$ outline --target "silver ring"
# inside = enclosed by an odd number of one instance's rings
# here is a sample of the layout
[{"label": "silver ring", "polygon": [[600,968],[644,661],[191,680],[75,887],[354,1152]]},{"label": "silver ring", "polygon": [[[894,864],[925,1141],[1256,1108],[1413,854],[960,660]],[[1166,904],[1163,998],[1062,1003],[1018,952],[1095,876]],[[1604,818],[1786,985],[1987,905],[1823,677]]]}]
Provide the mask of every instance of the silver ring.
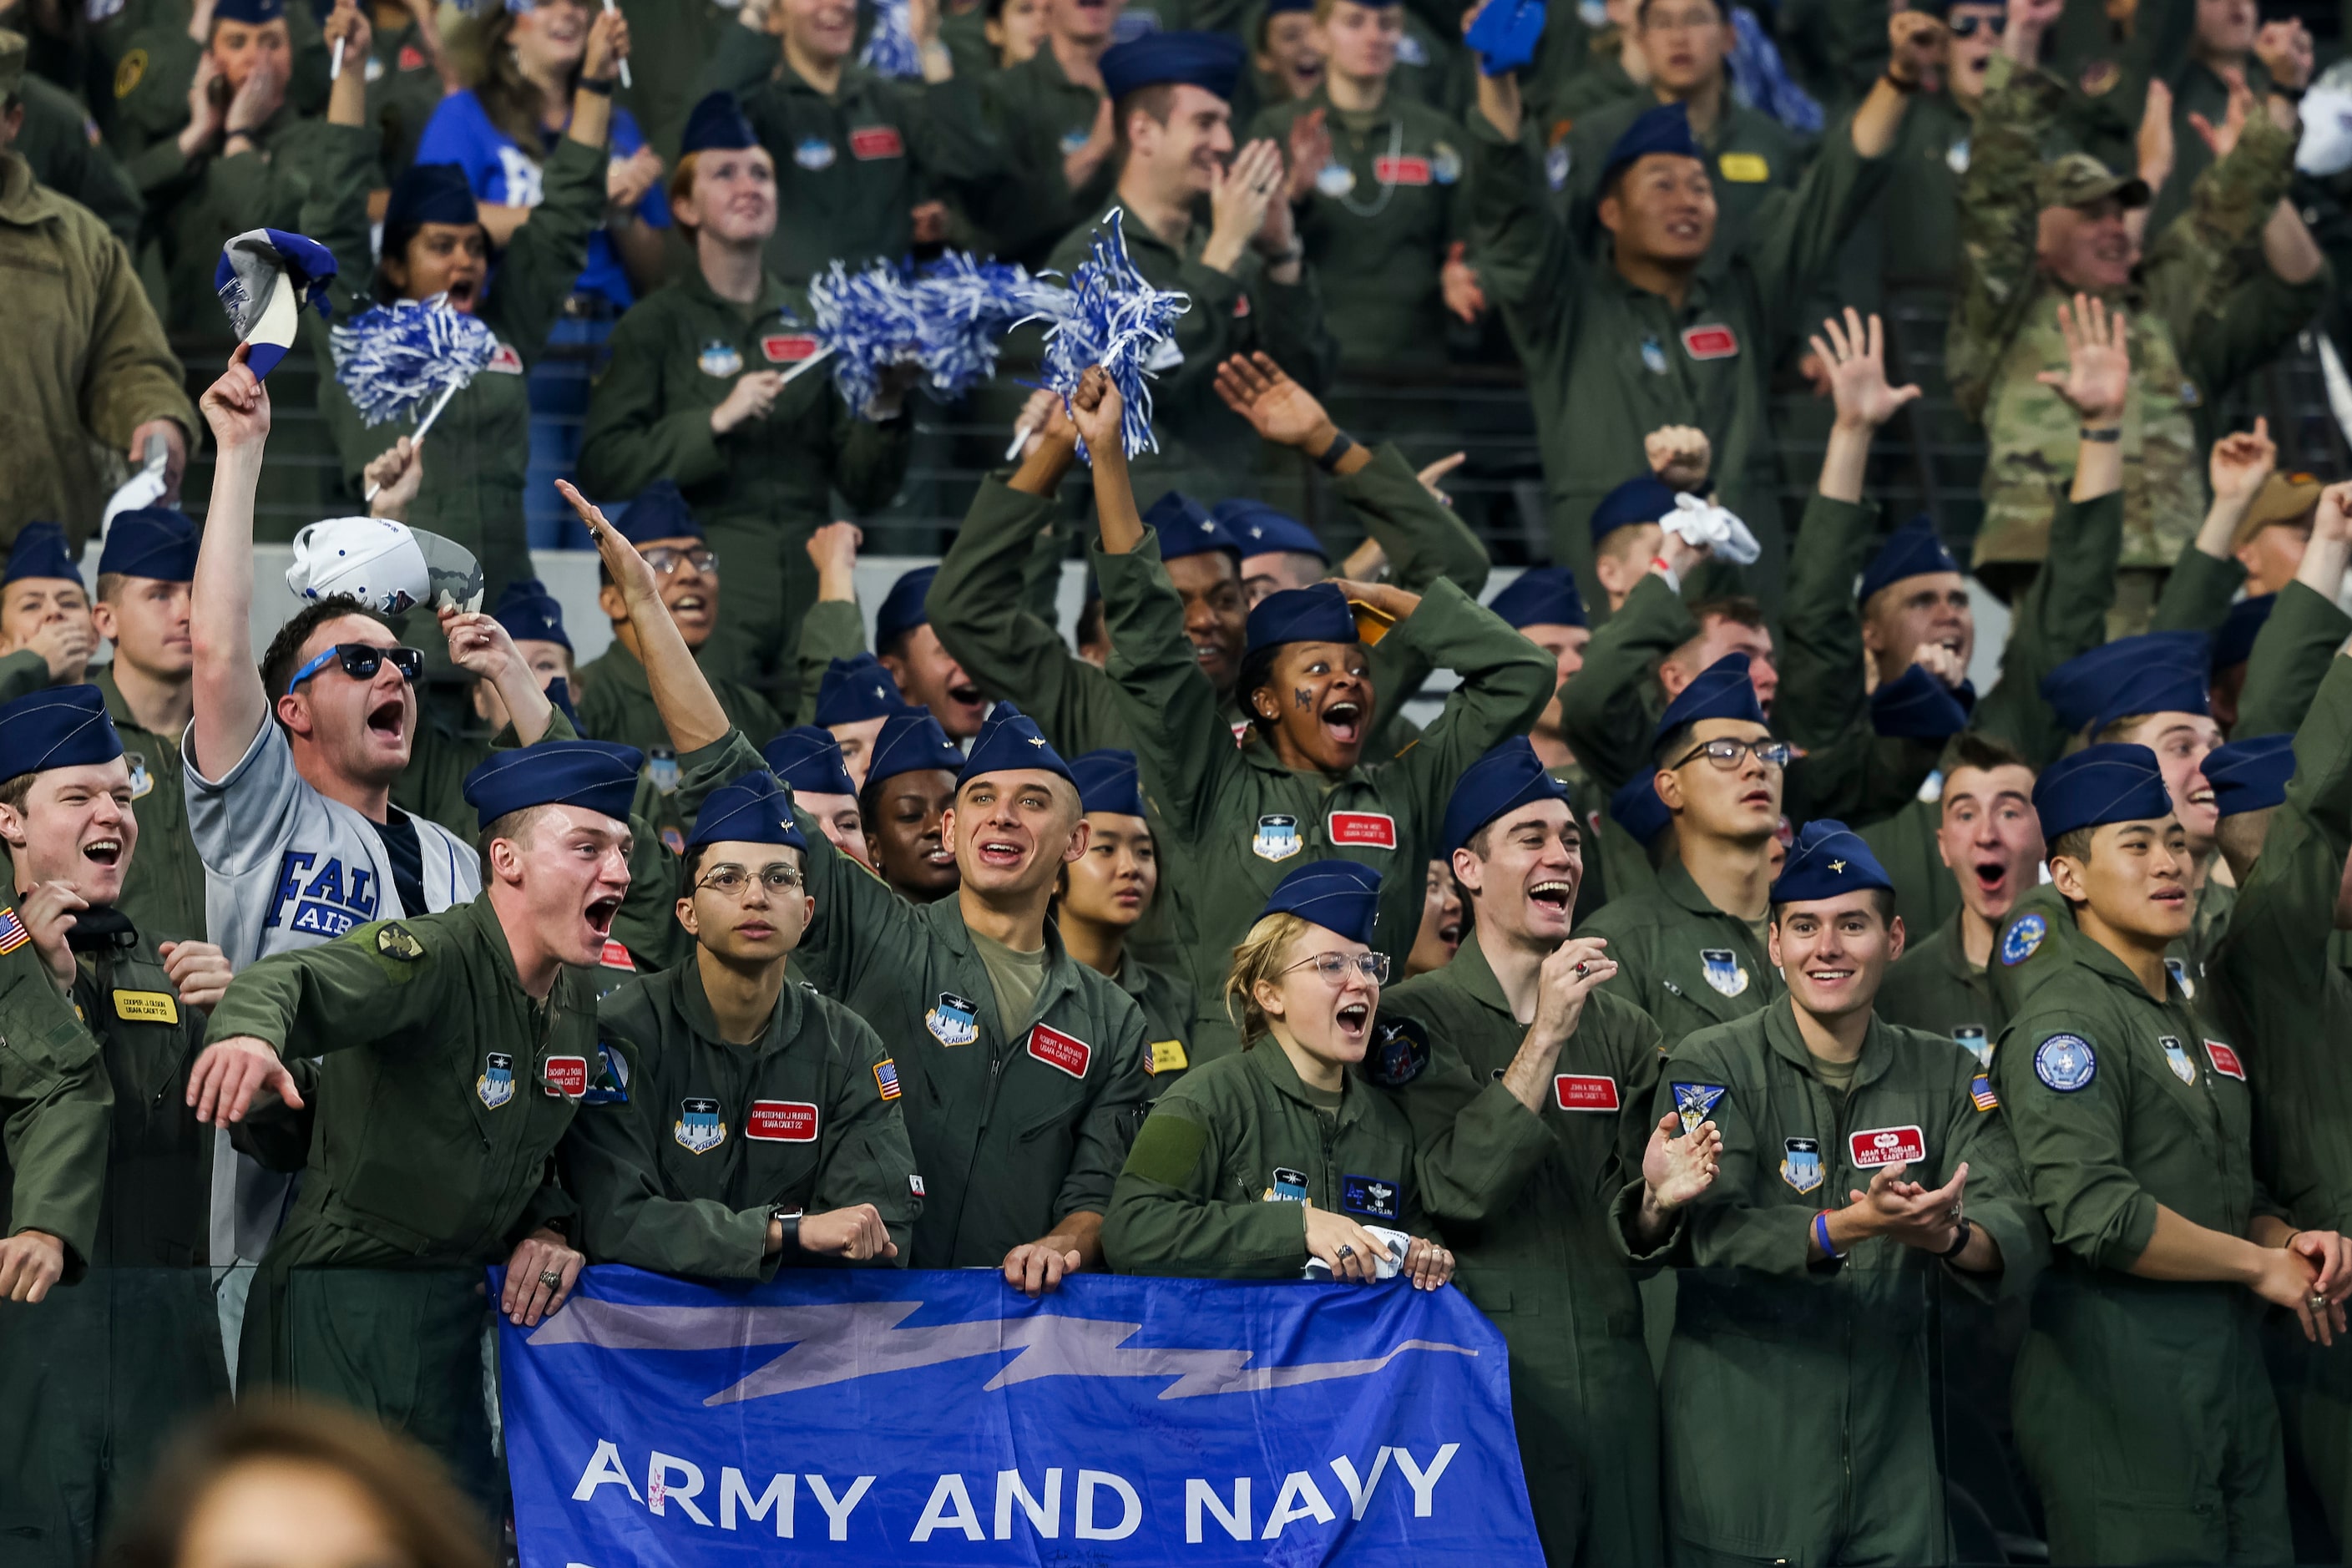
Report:
[{"label": "silver ring", "polygon": [[1353,1256],[1354,1250],[1351,1244],[1343,1243],[1337,1250],[1337,1256],[1343,1258]]},{"label": "silver ring", "polygon": [[2327,1299],[2324,1294],[2315,1293],[2309,1299],[2309,1305],[2313,1310],[2324,1310],[2328,1304]]},{"label": "silver ring", "polygon": [[1588,973],[1589,964],[1580,962],[1575,966],[1574,974],[1576,978],[1582,978]]},{"label": "silver ring", "polygon": [[562,1283],[562,1277],[560,1271],[552,1269],[543,1269],[539,1277],[540,1283],[551,1289],[561,1289]]}]

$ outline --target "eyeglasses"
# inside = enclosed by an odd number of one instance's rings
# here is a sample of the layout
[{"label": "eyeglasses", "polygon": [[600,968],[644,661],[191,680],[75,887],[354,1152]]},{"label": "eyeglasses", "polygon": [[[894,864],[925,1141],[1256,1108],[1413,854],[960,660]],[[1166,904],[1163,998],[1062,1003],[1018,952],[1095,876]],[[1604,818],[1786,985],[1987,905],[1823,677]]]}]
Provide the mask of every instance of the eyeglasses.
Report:
[{"label": "eyeglasses", "polygon": [[403,646],[385,648],[369,643],[338,644],[320,653],[299,669],[287,684],[289,691],[333,663],[339,662],[344,673],[355,680],[373,680],[387,658],[408,683],[415,684],[422,676],[425,655],[417,648]]},{"label": "eyeglasses", "polygon": [[1974,15],[1948,17],[1947,26],[1952,37],[1964,38],[1971,36],[1981,26],[1998,34],[2005,28],[2007,16],[2004,10],[1989,16]]},{"label": "eyeglasses", "polygon": [[1385,984],[1390,973],[1391,962],[1388,954],[1378,952],[1353,954],[1326,952],[1295,963],[1282,973],[1287,973],[1304,967],[1313,966],[1328,983],[1336,987],[1344,984],[1349,970],[1353,969],[1375,985]]},{"label": "eyeglasses", "polygon": [[[755,878],[742,867],[727,863],[716,868],[697,884],[698,889],[709,890],[740,900]],[[803,875],[798,869],[779,864],[767,867],[757,874],[757,879],[770,895],[782,897],[803,886]]]},{"label": "eyeglasses", "polygon": [[1671,766],[1677,770],[1704,756],[1715,767],[1727,771],[1737,768],[1750,754],[1769,768],[1785,768],[1793,755],[1790,744],[1775,741],[1748,742],[1731,738],[1717,738],[1702,743]]},{"label": "eyeglasses", "polygon": [[689,565],[697,574],[709,574],[716,572],[719,561],[715,552],[704,546],[682,550],[667,546],[655,546],[645,551],[642,556],[656,574],[666,576],[674,574],[681,564]]}]

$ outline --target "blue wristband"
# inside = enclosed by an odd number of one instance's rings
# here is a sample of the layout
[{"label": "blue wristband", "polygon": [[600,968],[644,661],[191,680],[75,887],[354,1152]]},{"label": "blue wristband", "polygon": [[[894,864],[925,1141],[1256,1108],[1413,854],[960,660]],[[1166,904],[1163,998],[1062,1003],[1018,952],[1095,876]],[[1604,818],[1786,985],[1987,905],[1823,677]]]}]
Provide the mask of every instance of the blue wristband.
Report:
[{"label": "blue wristband", "polygon": [[1828,1211],[1817,1211],[1813,1226],[1814,1238],[1826,1258],[1832,1260],[1840,1260],[1844,1256],[1836,1251],[1832,1242],[1828,1224]]}]

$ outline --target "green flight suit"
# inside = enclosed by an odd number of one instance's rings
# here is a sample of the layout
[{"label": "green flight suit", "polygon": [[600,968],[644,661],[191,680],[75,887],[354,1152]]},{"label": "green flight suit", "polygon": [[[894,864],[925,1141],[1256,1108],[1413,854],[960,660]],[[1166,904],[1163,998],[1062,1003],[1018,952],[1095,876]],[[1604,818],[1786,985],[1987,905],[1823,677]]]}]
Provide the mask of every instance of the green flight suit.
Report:
[{"label": "green flight suit", "polygon": [[[778,686],[777,702],[793,704],[793,631],[815,599],[816,575],[804,548],[816,529],[834,518],[829,497],[836,489],[857,514],[887,504],[906,475],[911,449],[911,414],[877,423],[847,407],[822,367],[782,390],[766,417],[749,419],[722,437],[712,433],[709,418],[746,370],[789,370],[818,351],[806,292],[770,276],[749,308],[719,298],[697,268],[629,310],[614,329],[608,363],[592,390],[579,466],[580,484],[592,495],[631,498],[657,478],[673,479],[701,523],[721,569],[720,616],[706,652],[713,670]],[[791,227],[814,226],[796,212]]]},{"label": "green flight suit", "polygon": [[[860,864],[836,852],[813,819],[800,813],[809,891],[817,909],[795,958],[817,991],[845,1003],[870,1025],[892,1050],[905,1091],[899,1103],[926,1196],[906,1262],[913,1268],[996,1267],[1012,1248],[1041,1238],[1068,1215],[1106,1209],[1113,1179],[1147,1108],[1150,1054],[1142,1015],[1118,984],[1069,957],[1050,921],[1045,927],[1045,969],[1028,1016],[1009,1033],[1001,1025],[993,984],[956,896],[921,906],[911,905]],[[738,731],[720,743],[685,758],[688,798],[696,806],[707,790],[765,764]]]},{"label": "green flight suit", "polygon": [[2176,983],[2159,1001],[2112,954],[2077,931],[2071,916],[2039,899],[2007,926],[1995,960],[2020,1000],[1996,1047],[1993,1073],[2032,1192],[2056,1243],[2053,1268],[2038,1287],[2015,1386],[2015,1424],[2021,1454],[2043,1501],[2053,1563],[2280,1563],[2291,1560],[2278,1411],[2263,1362],[2261,1300],[2238,1284],[2139,1279],[2127,1272],[2153,1237],[2159,1204],[2194,1224],[2244,1238],[2256,1216],[2280,1213],[2255,1178],[2247,1066],[2210,1018],[2194,1012]]},{"label": "green flight suit", "polygon": [[1545,467],[1552,559],[1591,578],[1590,514],[1601,497],[1629,475],[1647,471],[1643,437],[1665,424],[1696,425],[1709,434],[1721,500],[1750,526],[1766,551],[1750,575],[1769,601],[1778,598],[1783,533],[1778,510],[1779,454],[1769,426],[1769,375],[1787,349],[1816,326],[1803,306],[1891,170],[1887,159],[1862,159],[1843,130],[1833,130],[1796,188],[1766,198],[1739,245],[1717,244],[1699,268],[1680,310],[1617,274],[1606,246],[1588,252],[1550,201],[1533,138],[1507,142],[1481,113],[1470,116],[1468,194],[1474,252],[1488,298],[1499,307],[1528,374]]},{"label": "green flight suit", "polygon": [[1459,120],[1405,94],[1394,93],[1376,110],[1360,114],[1333,109],[1326,88],[1318,87],[1309,98],[1265,109],[1249,129],[1248,139],[1271,138],[1286,148],[1293,123],[1304,113],[1324,110],[1332,154],[1297,215],[1298,233],[1324,296],[1327,319],[1343,369],[1368,365],[1445,364],[1450,316],[1442,295],[1440,273],[1452,244],[1467,238],[1462,193],[1464,132]]},{"label": "green flight suit", "polygon": [[539,1227],[576,1224],[575,1207],[553,1180],[551,1157],[573,1117],[578,1099],[559,1085],[583,1081],[598,1039],[593,971],[562,970],[545,1002],[522,991],[505,934],[487,896],[444,911],[362,925],[337,941],[263,959],[239,973],[210,1019],[208,1040],[250,1035],[290,1058],[320,1057],[315,1134],[293,1209],[255,1272],[238,1359],[241,1389],[280,1386],[343,1404],[422,1443],[447,1462],[459,1484],[497,1518],[505,1479],[491,1453],[479,1348],[495,1303],[483,1296],[483,1272]]},{"label": "green flight suit", "polygon": [[54,1510],[34,1543],[10,1529],[9,1562],[71,1567],[93,1560],[100,1540],[128,1514],[162,1449],[180,1425],[226,1400],[230,1390],[208,1261],[210,1173],[215,1138],[185,1104],[186,1075],[204,1041],[204,1016],[182,1004],[149,939],[125,931],[100,948],[79,953],[71,1005],[97,1042],[105,1082],[113,1089],[110,1124],[103,1133],[104,1190],[87,1279],[37,1305],[0,1304],[0,1463],[14,1491],[24,1478],[47,1471],[50,1491],[32,1503]]},{"label": "green flight suit", "polygon": [[152,943],[205,939],[207,930],[204,868],[191,835],[184,795],[184,761],[178,737],[153,733],[139,727],[116,682],[111,664],[91,675],[123,744],[139,832],[135,852],[117,907]]},{"label": "green flight suit", "polygon": [[[1948,1291],[1985,1299],[2024,1291],[2046,1258],[2046,1235],[2024,1188],[2015,1147],[1979,1063],[1947,1039],[1872,1020],[1848,1090],[1839,1094],[1822,1080],[1785,997],[1764,1012],[1691,1036],[1670,1048],[1652,1111],[1714,1121],[1725,1140],[1718,1173],[1709,1190],[1684,1211],[1665,1248],[1679,1265],[1675,1329],[1661,1383],[1669,1560],[1677,1563],[1753,1562],[1930,1563],[1952,1559],[1931,1386],[1933,1348]],[[1999,1245],[2003,1265],[1998,1279],[1963,1274],[1926,1252],[1881,1237],[1855,1244],[1842,1261],[1809,1259],[1815,1215],[1870,1184],[1889,1143],[1914,1149],[1906,1178],[1939,1187],[1967,1163],[1966,1215]],[[1639,1205],[1638,1181],[1622,1197],[1621,1218]]]},{"label": "green flight suit", "polygon": [[2297,581],[2278,591],[2273,613],[2256,636],[2240,695],[2233,740],[2294,731],[2304,723],[2334,663],[2333,655],[2352,635],[2352,620],[2334,601]]},{"label": "green flight suit", "polygon": [[[1279,460],[1240,416],[1230,410],[1214,391],[1214,369],[1232,355],[1264,351],[1310,392],[1323,389],[1337,357],[1315,268],[1304,266],[1298,282],[1282,285],[1266,278],[1264,260],[1254,247],[1247,249],[1232,274],[1216,271],[1199,260],[1211,231],[1207,223],[1193,220],[1181,248],[1171,246],[1121,201],[1117,203],[1126,250],[1134,268],[1152,289],[1183,291],[1192,303],[1174,321],[1170,341],[1182,359],[1152,380],[1152,426],[1159,448],[1130,458],[1131,479],[1139,497],[1179,488],[1206,505],[1237,494],[1253,494],[1252,476],[1265,461]],[[1063,237],[1048,256],[1048,266],[1066,276],[1089,259],[1102,214],[1090,214]],[[1299,510],[1288,495],[1266,494],[1262,499]]]},{"label": "green flight suit", "polygon": [[1396,1094],[1415,1131],[1419,1195],[1457,1258],[1456,1285],[1502,1330],[1510,1346],[1513,1415],[1539,1535],[1552,1563],[1644,1563],[1661,1560],[1657,1400],[1634,1271],[1625,1267],[1610,1240],[1610,1205],[1626,1182],[1638,1180],[1663,1050],[1657,1026],[1633,1005],[1603,993],[1588,998],[1575,1034],[1560,1052],[1550,1095],[1541,1113],[1531,1113],[1498,1082],[1528,1030],[1514,1016],[1474,930],[1447,965],[1383,991],[1380,1021],[1421,1032],[1430,1065]]},{"label": "green flight suit", "polygon": [[1113,1190],[1102,1236],[1106,1261],[1118,1273],[1233,1279],[1298,1279],[1308,1263],[1304,1205],[1307,1203],[1361,1223],[1426,1237],[1432,1229],[1414,1180],[1413,1131],[1396,1105],[1353,1074],[1345,1074],[1337,1110],[1317,1105],[1282,1047],[1263,1037],[1253,1047],[1198,1067],[1160,1098],[1133,1144]]},{"label": "green flight suit", "polygon": [[[366,77],[366,122],[379,133],[380,144],[375,179],[379,186],[389,187],[412,165],[424,129],[444,95],[442,79],[422,41],[421,29],[413,22],[398,29],[373,28],[369,59],[362,66]],[[658,29],[640,28],[632,36],[632,64],[640,80],[644,79],[644,45]]]},{"label": "green flight suit", "polygon": [[1376,933],[1395,958],[1410,947],[1423,910],[1427,862],[1438,858],[1444,808],[1463,770],[1507,735],[1522,732],[1549,697],[1554,665],[1540,650],[1445,578],[1431,584],[1416,610],[1383,637],[1432,667],[1452,668],[1462,679],[1423,739],[1391,762],[1364,762],[1339,775],[1290,772],[1255,731],[1234,746],[1219,699],[1198,666],[1177,595],[1160,560],[1157,532],[1147,526],[1141,545],[1126,555],[1092,552],[1113,649],[1108,668],[1157,823],[1162,881],[1195,997],[1194,1062],[1230,1054],[1240,1043],[1223,1005],[1232,952],[1293,863],[1334,857],[1359,860],[1383,872]]},{"label": "green flight suit", "polygon": [[1025,61],[981,79],[980,90],[992,131],[1003,151],[1003,174],[970,193],[967,209],[1002,258],[1039,268],[1058,241],[1075,226],[1091,221],[1111,205],[1120,161],[1115,153],[1106,157],[1085,184],[1073,191],[1064,171],[1064,159],[1089,141],[1104,95],[1096,88],[1071,80],[1047,45]]},{"label": "green flight suit", "polygon": [[38,75],[26,73],[18,86],[25,118],[11,148],[28,162],[41,184],[88,207],[125,247],[136,247],[144,205],[127,171],[100,135],[97,123],[73,97]]},{"label": "green flight suit", "polygon": [[[530,446],[527,372],[536,363],[585,260],[588,240],[604,214],[607,153],[563,137],[544,163],[544,198],[497,259],[496,272],[474,313],[497,337],[499,345],[488,365],[450,399],[426,437],[424,480],[406,514],[409,524],[449,539],[475,553],[484,571],[486,603],[494,603],[507,583],[531,575],[524,508]],[[322,125],[308,128],[327,174],[303,209],[304,233],[331,248],[341,268],[329,294],[337,321],[344,321],[383,298],[371,256],[366,199],[375,178],[381,139],[366,128]],[[321,374],[318,406],[332,438],[345,509],[360,511],[364,466],[417,426],[429,404],[407,418],[367,427],[340,382]],[[324,368],[331,363],[328,324],[314,313],[305,313],[304,340]],[[436,637],[423,636],[430,658],[446,658]]]},{"label": "green flight suit", "polygon": [[671,971],[628,979],[599,1004],[600,1037],[590,1089],[561,1148],[562,1178],[582,1204],[583,1247],[593,1259],[701,1279],[768,1279],[779,1267],[832,1262],[796,1251],[765,1253],[770,1212],[779,1206],[813,1215],[869,1203],[881,1214],[901,1252],[872,1266],[904,1265],[920,1201],[891,1057],[873,1030],[849,1008],[787,982],[762,1038],[745,1046],[722,1039],[695,960]]},{"label": "green flight suit", "polygon": [[[1522,93],[1539,127],[1548,149],[1564,149],[1580,120],[1627,100],[1653,101],[1647,84],[1634,81],[1622,64],[1623,31],[1612,22],[1587,35],[1580,51],[1554,47],[1558,31],[1548,25],[1536,58],[1521,77]],[[1574,173],[1572,151],[1569,171]]]},{"label": "green flight suit", "polygon": [[1144,1021],[1147,1071],[1150,1076],[1150,1095],[1156,1099],[1192,1065],[1191,1044],[1195,1002],[1190,986],[1179,972],[1143,961],[1130,946],[1113,981],[1133,1000]]},{"label": "green flight suit", "polygon": [[1658,871],[1655,890],[1613,899],[1579,928],[1579,934],[1604,938],[1619,971],[1599,989],[1641,1007],[1658,1026],[1668,1047],[1700,1029],[1746,1017],[1776,1001],[1784,989],[1780,973],[1770,963],[1761,927],[1717,910],[1696,885],[1678,857],[1669,856]]},{"label": "green flight suit", "polygon": [[686,120],[701,95],[697,89],[703,66],[717,51],[723,28],[739,26],[736,6],[719,5],[714,0],[624,0],[619,8],[631,20],[631,86],[622,91],[619,100],[629,108],[646,137],[667,163],[675,165]]},{"label": "green flight suit", "polygon": [[[1812,152],[1804,140],[1769,115],[1738,102],[1730,92],[1727,75],[1720,115],[1706,133],[1699,136],[1718,207],[1717,247],[1732,250],[1754,227],[1774,193],[1794,190]],[[1655,91],[1646,89],[1634,95],[1594,106],[1578,117],[1567,141],[1571,168],[1563,195],[1578,212],[1587,239],[1605,237],[1593,210],[1600,198],[1601,175],[1612,149],[1636,119],[1660,103]]]},{"label": "green flight suit", "polygon": [[1994,991],[1988,968],[1970,963],[1965,950],[1960,914],[1957,913],[1931,931],[1910,942],[1903,957],[1889,969],[1874,1001],[1877,1016],[1904,1027],[1947,1037],[1989,1066],[1993,1047],[2008,1020],[2008,1010]]}]

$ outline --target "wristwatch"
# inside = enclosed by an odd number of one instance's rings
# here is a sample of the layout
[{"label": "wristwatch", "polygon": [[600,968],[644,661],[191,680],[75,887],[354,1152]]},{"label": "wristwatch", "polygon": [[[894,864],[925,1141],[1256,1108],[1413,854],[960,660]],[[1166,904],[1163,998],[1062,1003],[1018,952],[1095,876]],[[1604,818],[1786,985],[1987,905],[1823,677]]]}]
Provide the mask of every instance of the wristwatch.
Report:
[{"label": "wristwatch", "polygon": [[781,1227],[780,1255],[799,1251],[798,1229],[803,1210],[780,1204],[772,1207],[768,1215],[769,1222]]},{"label": "wristwatch", "polygon": [[1941,1259],[1948,1262],[1956,1260],[1969,1244],[1973,1234],[1973,1222],[1964,1216],[1958,1220],[1958,1233],[1955,1242],[1939,1255]]}]

